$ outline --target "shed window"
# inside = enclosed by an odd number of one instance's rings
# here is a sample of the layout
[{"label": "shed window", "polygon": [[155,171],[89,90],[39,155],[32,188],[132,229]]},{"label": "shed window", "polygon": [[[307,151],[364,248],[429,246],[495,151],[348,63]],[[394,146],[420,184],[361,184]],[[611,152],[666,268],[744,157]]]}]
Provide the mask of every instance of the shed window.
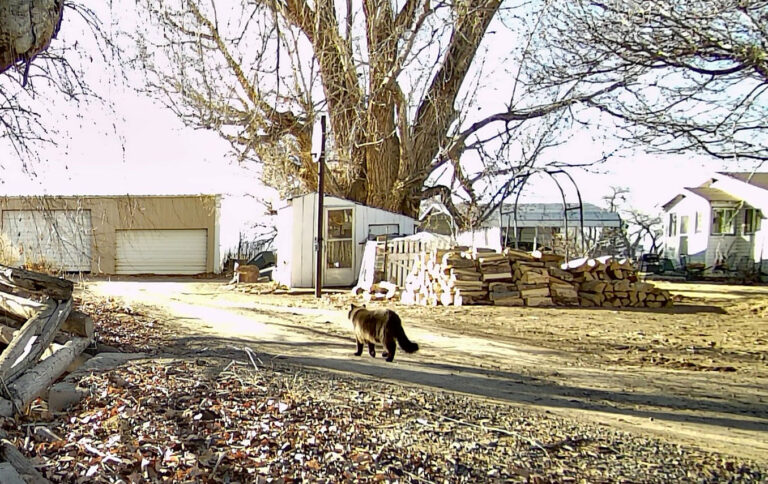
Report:
[{"label": "shed window", "polygon": [[695,222],[694,229],[695,233],[699,233],[702,231],[703,221],[703,216],[702,212],[696,212],[695,215]]},{"label": "shed window", "polygon": [[677,215],[673,213],[670,213],[669,216],[668,232],[668,236],[673,236],[677,234]]},{"label": "shed window", "polygon": [[744,217],[744,234],[751,234],[755,233],[759,231],[762,217],[762,212],[758,209],[751,208],[745,210]]},{"label": "shed window", "polygon": [[680,233],[683,234],[687,234],[689,231],[689,216],[687,215],[683,215],[682,217],[681,215],[680,226]]},{"label": "shed window", "polygon": [[714,208],[713,213],[712,234],[720,234],[731,235],[735,234],[735,218],[736,212],[734,209],[718,208]]}]

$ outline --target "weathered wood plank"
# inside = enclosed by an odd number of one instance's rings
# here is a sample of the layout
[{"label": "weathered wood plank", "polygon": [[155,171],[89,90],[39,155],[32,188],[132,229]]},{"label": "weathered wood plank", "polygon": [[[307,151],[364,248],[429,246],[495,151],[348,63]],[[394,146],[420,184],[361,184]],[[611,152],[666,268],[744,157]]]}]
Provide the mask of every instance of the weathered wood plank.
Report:
[{"label": "weathered wood plank", "polygon": [[7,385],[25,371],[35,365],[40,356],[53,340],[60,327],[71,311],[72,299],[64,301],[49,300],[43,309],[25,323],[7,347],[0,355],[0,377]]},{"label": "weathered wood plank", "polygon": [[[25,321],[32,317],[44,307],[44,303],[34,301],[15,295],[0,292],[0,309],[4,310],[8,313]],[[94,338],[94,322],[88,315],[78,310],[72,310],[60,329],[65,332],[71,333],[78,336],[90,338]]]},{"label": "weathered wood plank", "polygon": [[59,300],[65,300],[71,298],[73,290],[73,285],[72,281],[60,278],[54,277],[44,274],[11,267],[0,264],[0,283],[9,286],[15,286],[30,292],[44,294],[52,298]]},{"label": "weathered wood plank", "polygon": [[17,408],[24,408],[36,398],[44,394],[53,382],[60,377],[73,361],[86,349],[92,340],[76,337],[69,341],[35,366],[27,370],[8,386],[13,402]]}]

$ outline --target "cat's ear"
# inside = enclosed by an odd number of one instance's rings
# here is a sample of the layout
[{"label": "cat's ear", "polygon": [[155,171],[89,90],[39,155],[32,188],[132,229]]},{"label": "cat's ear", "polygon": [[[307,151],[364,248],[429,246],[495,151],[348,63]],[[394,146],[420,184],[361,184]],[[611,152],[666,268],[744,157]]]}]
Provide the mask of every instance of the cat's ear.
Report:
[{"label": "cat's ear", "polygon": [[351,308],[350,308],[351,310],[356,308],[359,306],[357,306],[353,303],[351,303]]}]

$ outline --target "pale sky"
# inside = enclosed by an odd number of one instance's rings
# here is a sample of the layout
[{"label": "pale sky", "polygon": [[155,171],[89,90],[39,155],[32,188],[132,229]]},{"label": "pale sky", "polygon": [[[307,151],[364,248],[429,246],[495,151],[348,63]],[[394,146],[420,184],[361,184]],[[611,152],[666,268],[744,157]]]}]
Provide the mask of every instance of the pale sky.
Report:
[{"label": "pale sky", "polygon": [[[150,100],[120,86],[108,85],[102,92],[114,106],[114,112],[103,106],[79,107],[57,106],[57,110],[79,109],[82,121],[61,126],[68,139],[60,140],[59,146],[48,146],[42,152],[41,161],[32,164],[34,175],[20,171],[15,153],[0,145],[2,193],[9,195],[50,194],[54,195],[139,194],[179,194],[220,193],[238,200],[223,216],[222,230],[237,235],[238,228],[260,218],[260,209],[247,194],[264,193],[253,171],[237,165],[228,154],[229,146],[214,133],[188,129],[169,111]],[[638,154],[631,157],[611,160],[599,168],[600,174],[587,174],[578,169],[570,172],[579,185],[584,201],[603,205],[602,197],[610,193],[610,186],[624,186],[631,190],[630,201],[637,208],[651,213],[685,187],[699,184],[712,171],[723,168],[725,164],[695,155],[662,157]],[[529,185],[521,198],[521,202],[560,202],[560,195],[552,181],[543,180]],[[574,161],[586,160],[601,152],[601,147],[585,137],[570,143],[563,155]],[[576,200],[574,191],[566,184],[570,202]],[[750,168],[730,166],[733,171]],[[113,132],[112,122],[122,140]],[[62,32],[67,33],[66,17]]]}]

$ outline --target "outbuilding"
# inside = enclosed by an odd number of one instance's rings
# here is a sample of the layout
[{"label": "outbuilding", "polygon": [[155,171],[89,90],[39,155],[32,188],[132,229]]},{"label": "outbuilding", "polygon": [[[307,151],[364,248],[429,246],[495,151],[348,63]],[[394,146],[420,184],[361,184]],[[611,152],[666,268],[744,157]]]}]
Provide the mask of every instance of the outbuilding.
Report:
[{"label": "outbuilding", "polygon": [[[345,199],[325,195],[323,203],[323,244],[322,285],[332,287],[352,286],[358,278],[365,242],[380,235],[412,235],[415,229],[415,219],[406,216],[371,207]],[[277,250],[277,263],[272,279],[291,288],[313,288],[316,271],[317,246],[318,196],[316,192],[286,200],[286,205],[277,210],[277,232],[275,243]]]},{"label": "outbuilding", "polygon": [[89,272],[95,274],[175,274],[182,275],[219,272],[219,217],[220,197],[216,195],[122,196],[53,196],[1,197],[0,202],[3,241],[18,258],[17,264],[43,263],[64,272]]}]

